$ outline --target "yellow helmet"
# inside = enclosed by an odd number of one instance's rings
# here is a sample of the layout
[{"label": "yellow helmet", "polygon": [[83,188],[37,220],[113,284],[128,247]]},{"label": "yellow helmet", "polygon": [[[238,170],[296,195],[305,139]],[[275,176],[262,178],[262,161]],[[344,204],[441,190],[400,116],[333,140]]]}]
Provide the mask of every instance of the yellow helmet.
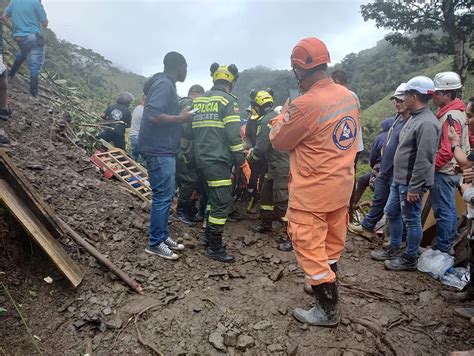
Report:
[{"label": "yellow helmet", "polygon": [[235,64],[225,65],[220,65],[217,63],[213,63],[210,68],[211,74],[213,81],[222,80],[224,80],[230,83],[233,83],[238,77],[238,70]]},{"label": "yellow helmet", "polygon": [[273,92],[270,88],[266,90],[262,90],[258,91],[252,90],[250,94],[251,100],[252,100],[252,104],[254,104],[260,107],[264,106],[265,104],[270,103],[273,105]]}]

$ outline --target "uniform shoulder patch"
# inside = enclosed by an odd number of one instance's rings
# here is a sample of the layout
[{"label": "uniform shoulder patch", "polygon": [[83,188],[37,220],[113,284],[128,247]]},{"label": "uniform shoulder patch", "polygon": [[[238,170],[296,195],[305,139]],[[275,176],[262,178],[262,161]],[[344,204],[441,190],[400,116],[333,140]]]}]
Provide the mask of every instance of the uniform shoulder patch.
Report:
[{"label": "uniform shoulder patch", "polygon": [[333,131],[333,141],[337,148],[341,150],[347,150],[353,145],[356,140],[358,132],[357,131],[357,125],[355,119],[349,116],[346,116],[339,120],[336,125]]}]

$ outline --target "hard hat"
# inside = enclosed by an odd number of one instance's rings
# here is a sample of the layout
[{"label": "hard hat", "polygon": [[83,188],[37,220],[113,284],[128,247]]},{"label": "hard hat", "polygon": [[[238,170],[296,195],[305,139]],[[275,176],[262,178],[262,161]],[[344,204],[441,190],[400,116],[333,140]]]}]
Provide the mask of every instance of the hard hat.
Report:
[{"label": "hard hat", "polygon": [[461,80],[460,76],[456,73],[454,72],[442,72],[435,75],[434,82],[435,90],[437,91],[450,90],[454,90],[459,89],[462,87]]},{"label": "hard hat", "polygon": [[258,91],[252,90],[250,94],[251,99],[253,104],[254,104],[261,107],[268,103],[274,104],[273,103],[273,98],[271,94],[267,91],[266,90],[262,90]]},{"label": "hard hat", "polygon": [[404,94],[407,89],[406,90],[407,83],[401,83],[396,89],[394,93],[390,98],[390,100],[396,99],[400,100],[404,100]]},{"label": "hard hat", "polygon": [[298,66],[304,69],[310,69],[322,64],[330,63],[330,56],[328,50],[326,46],[322,41],[317,38],[310,37],[301,40],[297,44],[293,49],[291,56],[291,67]]},{"label": "hard hat", "polygon": [[429,78],[425,76],[417,76],[412,78],[406,83],[406,85],[405,92],[410,91],[416,91],[421,94],[424,94],[433,95],[435,90],[433,81]]},{"label": "hard hat", "polygon": [[238,70],[235,64],[225,65],[220,65],[217,63],[213,63],[210,68],[211,74],[213,81],[222,80],[224,80],[230,83],[233,83],[238,77]]},{"label": "hard hat", "polygon": [[134,100],[134,96],[131,93],[127,92],[121,92],[118,96],[116,100],[117,103],[120,104],[124,105],[128,105]]}]

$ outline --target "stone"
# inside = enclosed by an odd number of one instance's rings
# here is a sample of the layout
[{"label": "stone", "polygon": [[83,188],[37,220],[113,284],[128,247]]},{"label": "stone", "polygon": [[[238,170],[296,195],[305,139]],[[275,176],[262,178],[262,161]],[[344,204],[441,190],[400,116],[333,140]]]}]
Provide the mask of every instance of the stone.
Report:
[{"label": "stone", "polygon": [[282,315],[286,315],[288,311],[286,306],[282,306],[278,308],[278,312]]},{"label": "stone", "polygon": [[238,337],[237,346],[237,348],[241,350],[245,350],[246,349],[254,346],[255,344],[254,338],[246,334],[243,334]]},{"label": "stone", "polygon": [[296,356],[298,352],[299,345],[297,344],[293,344],[289,346],[286,351],[288,356]]},{"label": "stone", "polygon": [[365,333],[365,329],[362,325],[358,324],[355,325],[355,330],[358,334],[362,334]]},{"label": "stone", "polygon": [[283,348],[281,344],[272,344],[268,346],[268,350],[272,353],[283,351]]},{"label": "stone", "polygon": [[106,327],[109,329],[120,329],[121,325],[122,327],[122,321],[118,318],[117,318],[110,320],[106,321]]},{"label": "stone", "polygon": [[436,299],[437,295],[437,293],[433,291],[427,290],[429,291],[424,291],[419,293],[419,302],[422,304],[428,304],[432,303],[432,301]]},{"label": "stone", "polygon": [[221,331],[217,329],[209,335],[209,343],[218,350],[222,351],[226,351],[226,347],[224,343],[224,338]]},{"label": "stone", "polygon": [[261,320],[263,321],[258,322],[252,326],[254,330],[264,330],[272,326],[272,324],[271,322],[266,320]]},{"label": "stone", "polygon": [[106,316],[110,315],[111,313],[112,315],[112,309],[108,306],[102,310],[102,313]]},{"label": "stone", "polygon": [[229,347],[233,347],[237,346],[238,338],[240,334],[240,332],[233,330],[231,330],[224,334],[224,344]]},{"label": "stone", "polygon": [[359,343],[363,341],[363,336],[359,334],[357,334],[356,333],[355,338]]}]

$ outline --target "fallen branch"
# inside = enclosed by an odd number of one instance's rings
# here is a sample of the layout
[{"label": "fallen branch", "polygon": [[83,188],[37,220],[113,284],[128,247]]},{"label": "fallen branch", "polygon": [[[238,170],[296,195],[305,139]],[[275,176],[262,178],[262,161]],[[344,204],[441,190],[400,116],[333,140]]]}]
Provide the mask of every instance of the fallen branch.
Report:
[{"label": "fallen branch", "polygon": [[381,328],[368,320],[356,318],[350,318],[350,320],[354,323],[364,326],[370,330],[379,337],[384,344],[392,351],[395,356],[399,356],[400,355],[397,351],[393,343],[392,342]]},{"label": "fallen branch", "polygon": [[151,309],[155,307],[163,305],[161,303],[157,303],[150,306],[146,308],[140,312],[135,315],[134,322],[138,340],[141,344],[149,348],[156,354],[160,356],[163,356],[163,354],[151,344],[142,337],[138,324],[139,319],[142,314]]},{"label": "fallen branch", "polygon": [[100,263],[108,268],[123,281],[133,290],[139,294],[143,294],[143,290],[141,286],[134,280],[130,277],[122,270],[115,265],[108,259],[83,238],[72,229],[72,228],[59,218],[56,218],[57,222],[62,229],[78,244],[82,246],[87,252],[97,259]]}]

